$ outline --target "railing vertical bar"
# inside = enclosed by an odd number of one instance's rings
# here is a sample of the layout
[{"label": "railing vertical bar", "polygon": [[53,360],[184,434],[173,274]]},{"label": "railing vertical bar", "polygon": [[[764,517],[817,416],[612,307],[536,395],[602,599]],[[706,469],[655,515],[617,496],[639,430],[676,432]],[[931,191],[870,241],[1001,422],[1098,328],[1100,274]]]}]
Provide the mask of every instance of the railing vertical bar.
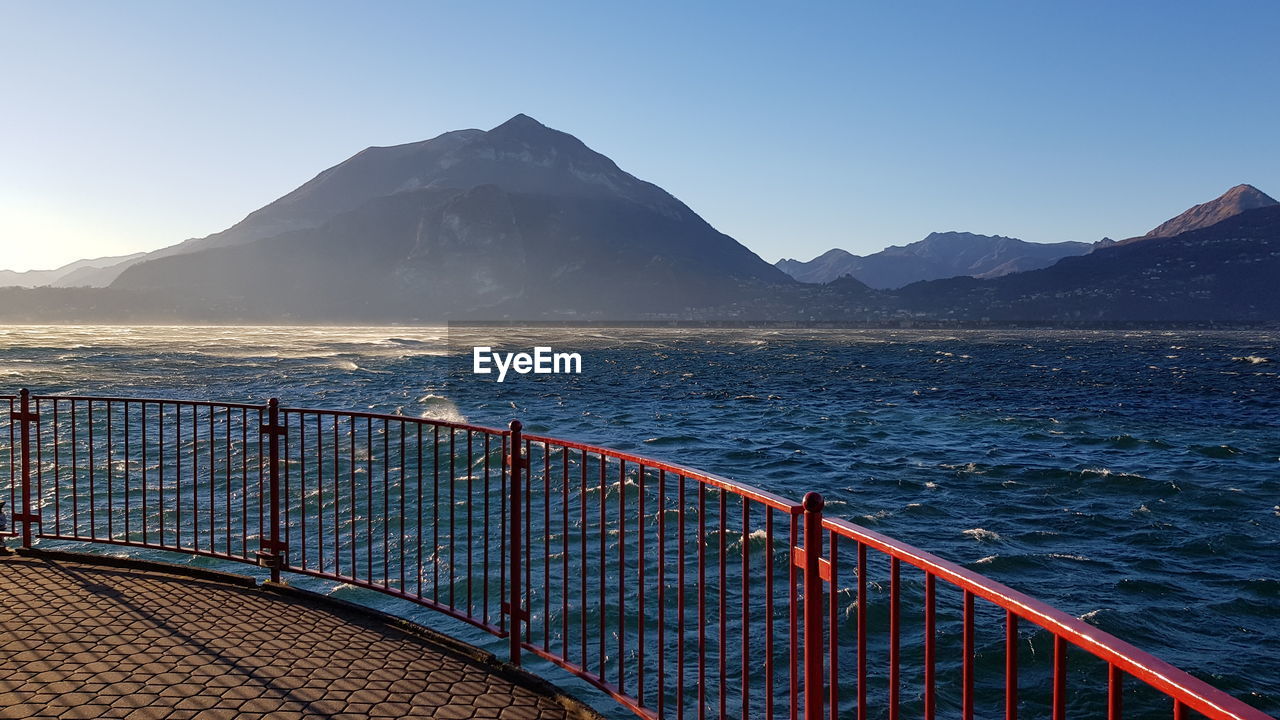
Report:
[{"label": "railing vertical bar", "polygon": [[79,472],[77,435],[78,425],[76,418],[76,403],[73,399],[70,403],[71,413],[71,449],[72,501],[72,536],[77,537],[81,536],[79,507]]},{"label": "railing vertical bar", "polygon": [[857,589],[856,636],[857,673],[856,678],[857,716],[858,720],[866,720],[868,714],[867,709],[867,555],[867,546],[860,541],[857,545]]},{"label": "railing vertical bar", "polygon": [[698,570],[698,676],[697,691],[699,720],[704,720],[706,713],[705,697],[706,693],[706,597],[706,563],[705,559],[706,541],[706,484],[698,482],[698,558],[697,562]]},{"label": "railing vertical bar", "polygon": [[[41,422],[36,422],[36,444],[37,448],[36,461],[36,493],[37,503],[43,507],[44,501],[43,483],[44,475],[43,468],[44,464],[43,441],[44,433]],[[26,487],[30,487],[30,474],[29,470],[30,460],[29,446],[31,437],[28,435],[27,445],[28,451],[25,455],[28,464],[28,468],[25,476],[27,480]],[[35,412],[39,417],[42,412],[42,402],[37,398]],[[43,510],[40,522],[40,535],[44,535]],[[24,535],[29,535],[29,529]],[[12,400],[9,401],[12,409]],[[55,490],[56,488],[56,476],[55,478]]]},{"label": "railing vertical bar", "polygon": [[[246,408],[241,408],[241,479],[242,483],[241,502],[241,516],[240,531],[241,553],[247,557],[249,553],[248,548],[248,460],[249,455],[248,446],[248,413]],[[144,436],[145,434],[145,413],[144,415]]]},{"label": "railing vertical bar", "polygon": [[215,417],[215,410],[214,406],[207,407],[208,427],[209,467],[209,502],[208,506],[209,520],[209,545],[210,551],[216,551],[216,454],[215,450],[216,442]]},{"label": "railing vertical bar", "polygon": [[[160,545],[165,545],[165,505],[164,501],[165,467],[165,438],[164,427],[165,423],[164,402],[157,403],[157,435],[158,439],[157,482],[158,530]],[[262,533],[261,504],[260,499],[260,538]],[[73,434],[74,432],[74,402],[72,406],[73,416]]]},{"label": "railing vertical bar", "polygon": [[550,442],[543,441],[543,477],[544,481],[543,504],[543,572],[543,593],[544,602],[543,625],[543,648],[549,651],[551,645],[550,641],[551,579],[550,543],[551,515],[550,507],[551,501],[550,454]]},{"label": "railing vertical bar", "polygon": [[764,605],[766,629],[765,634],[765,717],[771,720],[774,716],[775,670],[774,657],[774,556],[775,552],[774,537],[774,508],[766,505],[765,510],[765,601]]},{"label": "railing vertical bar", "polygon": [[888,716],[890,720],[898,720],[900,708],[900,667],[901,663],[900,644],[900,560],[896,557],[892,557],[890,561],[890,625],[889,629],[890,639],[889,655],[890,659],[888,696],[889,708]]},{"label": "railing vertical bar", "polygon": [[[113,483],[113,462],[114,458],[113,445],[113,413],[111,401],[106,401],[107,424],[106,433],[106,479],[107,489],[106,493],[107,501],[107,538],[113,540],[115,536],[114,531],[115,497]],[[214,514],[210,513],[211,521]]]},{"label": "railing vertical bar", "polygon": [[[408,592],[406,581],[406,568],[408,535],[406,531],[406,521],[405,512],[407,495],[406,490],[407,461],[406,446],[407,424],[403,421],[399,421],[399,456],[398,475],[399,495],[398,522],[399,568],[399,590],[404,593]],[[484,539],[487,558],[487,551],[488,537],[486,532]],[[485,586],[487,598],[487,563],[486,566],[486,582]],[[486,469],[488,460],[486,455]]]},{"label": "railing vertical bar", "polygon": [[[20,462],[21,453],[17,450],[20,435],[17,431],[15,425],[15,416],[20,410],[15,408],[14,398],[9,398],[7,402],[9,410],[8,432],[9,438],[9,507],[14,510],[16,514],[25,512],[26,508],[21,505],[19,499],[23,484],[21,475]],[[41,464],[43,457],[37,448],[37,467]],[[26,486],[29,498],[30,492],[28,475]],[[11,530],[16,531],[16,517]],[[36,403],[36,412],[39,413],[39,399]],[[24,521],[24,527],[29,527],[29,521]],[[29,446],[27,455],[29,464]]]},{"label": "railing vertical bar", "polygon": [[568,660],[570,656],[569,608],[568,601],[571,585],[569,555],[569,538],[570,534],[569,513],[570,498],[569,459],[569,448],[561,446],[560,450],[561,460],[561,494],[562,554],[561,573],[562,577],[561,596],[561,643],[563,659]]},{"label": "railing vertical bar", "polygon": [[510,422],[510,456],[508,462],[510,477],[510,517],[509,540],[510,556],[507,561],[510,568],[510,595],[508,599],[509,633],[509,661],[518,667],[521,662],[521,620],[522,604],[521,571],[520,564],[522,557],[522,524],[523,462],[521,440],[522,424],[517,419]]},{"label": "railing vertical bar", "polygon": [[975,700],[974,693],[974,620],[974,597],[971,591],[963,590],[962,664],[962,720],[973,720]]},{"label": "railing vertical bar", "polygon": [[[800,700],[799,687],[800,660],[798,643],[799,639],[798,606],[797,582],[798,578],[797,566],[788,550],[789,578],[789,698],[791,720],[798,720]],[[797,546],[799,541],[799,515],[793,512],[790,518],[790,541],[788,547],[793,548]]]},{"label": "railing vertical bar", "polygon": [[174,402],[173,406],[174,418],[174,433],[172,447],[172,451],[174,463],[174,500],[175,514],[174,525],[175,539],[173,547],[178,549],[182,548],[182,502],[183,474],[182,451],[183,442],[182,433],[182,404]]},{"label": "railing vertical bar", "polygon": [[825,504],[822,496],[815,492],[808,492],[804,498],[804,590],[804,703],[806,720],[820,720],[824,714],[824,674],[823,609],[824,585],[821,576],[822,544],[822,512]]},{"label": "railing vertical bar", "polygon": [[684,647],[686,610],[685,594],[686,538],[686,487],[685,476],[681,474],[678,478],[677,539],[677,671],[677,719],[682,720],[684,715],[685,701],[685,651]]},{"label": "railing vertical bar", "polygon": [[579,557],[580,579],[581,666],[585,672],[588,667],[588,625],[587,614],[588,600],[587,577],[587,535],[588,513],[587,503],[588,491],[588,455],[586,450],[582,450],[580,464],[581,483],[580,492],[580,553]]},{"label": "railing vertical bar", "polygon": [[449,545],[448,580],[448,603],[451,608],[456,608],[455,588],[456,582],[455,574],[457,541],[456,526],[456,487],[457,483],[456,468],[456,429],[451,427],[449,431],[449,443],[448,447],[449,459],[449,524],[448,541]]},{"label": "railing vertical bar", "polygon": [[742,560],[741,595],[742,627],[741,650],[742,714],[743,720],[750,720],[750,555],[750,501],[745,497],[741,497],[742,507],[742,529],[741,538]]},{"label": "railing vertical bar", "polygon": [[467,524],[467,598],[466,613],[468,617],[474,617],[473,559],[474,555],[474,511],[475,507],[474,496],[474,474],[473,470],[474,434],[469,428],[466,432],[467,442],[467,450],[466,461],[467,465],[466,478],[466,486],[467,498],[466,502]]},{"label": "railing vertical bar", "polygon": [[598,638],[598,653],[599,669],[598,676],[603,680],[606,675],[606,654],[605,641],[606,636],[605,627],[607,611],[606,600],[607,579],[606,574],[606,542],[607,530],[606,511],[607,505],[606,498],[607,482],[605,457],[601,453],[598,457],[599,463],[599,590],[599,610],[597,614],[599,623]]},{"label": "railing vertical bar", "polygon": [[350,520],[349,525],[350,547],[350,578],[358,578],[357,550],[359,545],[357,517],[358,495],[356,487],[356,457],[357,425],[355,416],[349,416],[349,448],[348,471],[349,497],[349,508]]},{"label": "railing vertical bar", "polygon": [[[317,510],[316,514],[317,536],[317,542],[316,555],[319,572],[325,573],[326,556],[325,551],[325,533],[324,510],[325,506],[324,489],[324,461],[326,456],[323,441],[323,432],[321,414],[314,414],[315,424],[316,485],[317,491]],[[299,418],[300,433],[305,435],[304,420],[300,413]]]},{"label": "railing vertical bar", "polygon": [[433,546],[431,556],[432,560],[433,586],[433,601],[439,604],[439,566],[440,540],[439,536],[440,528],[439,497],[440,473],[440,426],[436,424],[433,428],[433,500],[432,504],[433,522]]},{"label": "railing vertical bar", "polygon": [[657,702],[657,714],[660,719],[664,716],[666,689],[665,657],[667,653],[665,638],[665,615],[666,597],[665,593],[666,535],[666,490],[665,469],[658,469],[658,559],[657,566],[658,614],[657,671],[658,675]]},{"label": "railing vertical bar", "polygon": [[727,620],[726,616],[727,572],[726,537],[728,532],[727,521],[727,493],[723,490],[718,491],[719,521],[718,534],[718,556],[717,565],[719,577],[717,585],[718,599],[717,615],[718,619],[717,648],[717,656],[719,676],[719,708],[718,717],[726,718],[727,665],[726,650]]},{"label": "railing vertical bar", "polygon": [[[272,431],[282,433],[283,439],[281,443],[285,447],[276,448],[275,464],[279,466],[275,474],[283,473],[283,488],[277,488],[280,494],[277,501],[280,506],[280,514],[284,515],[284,524],[280,529],[285,546],[289,546],[293,530],[292,516],[288,508],[294,504],[288,500],[291,496],[291,480],[289,466],[293,465],[289,460],[289,433],[284,431],[288,429],[289,421],[289,414],[284,411],[280,411],[278,419],[274,420],[271,424],[279,426]],[[276,548],[276,563],[287,565],[289,560],[280,549]],[[303,483],[301,496],[306,503],[306,483]],[[306,552],[306,538],[302,537],[302,551]]]},{"label": "railing vertical bar", "polygon": [[373,549],[374,548],[373,533],[374,499],[373,495],[374,461],[374,446],[372,422],[372,417],[366,417],[365,432],[366,474],[365,478],[366,500],[366,532],[365,536],[366,554],[366,567],[364,580],[372,584],[374,580]]},{"label": "railing vertical bar", "polygon": [[[233,551],[231,538],[232,528],[232,437],[231,433],[233,409],[228,406],[225,410],[224,445],[224,474],[225,484],[224,488],[225,498],[224,506],[228,515],[225,520],[225,546],[227,554],[231,555]],[[128,418],[126,406],[126,423]]]},{"label": "railing vertical bar", "polygon": [[838,670],[839,648],[837,595],[838,591],[837,575],[839,567],[838,560],[838,534],[834,530],[829,533],[830,551],[829,555],[830,579],[830,594],[828,599],[829,647],[829,685],[828,696],[830,720],[838,720],[839,710],[839,674]]},{"label": "railing vertical bar", "polygon": [[482,593],[482,621],[487,625],[490,620],[489,590],[490,566],[490,547],[491,541],[490,516],[491,454],[491,434],[487,432],[484,435],[483,494],[483,533],[484,537],[483,556],[484,579]]},{"label": "railing vertical bar", "polygon": [[[255,433],[256,440],[255,444],[257,461],[257,484],[259,500],[260,533],[259,538],[264,537],[267,519],[264,508],[267,501],[265,489],[267,484],[264,474],[264,464],[267,460],[267,453],[263,448],[261,433]],[[264,409],[258,407],[257,414],[257,425],[262,426]]]},{"label": "railing vertical bar", "polygon": [[[59,400],[55,398],[50,401],[53,407],[53,451],[54,463],[53,474],[54,496],[54,535],[62,536],[62,524],[61,499],[63,492],[61,480],[62,465],[61,461],[62,447],[59,438],[60,423],[59,418]],[[143,498],[145,518],[146,497],[144,484],[144,494]],[[144,453],[144,482],[146,476],[145,457]],[[144,544],[146,541],[146,533],[144,528]]]},{"label": "railing vertical bar", "polygon": [[[422,464],[423,460],[422,445],[422,424],[418,423],[415,428],[415,444],[416,460],[415,465],[416,525],[415,531],[416,537],[415,567],[416,573],[416,597],[423,598],[422,588],[423,574],[422,564],[423,560],[423,514],[422,510],[423,502],[423,479]],[[505,567],[505,562],[499,562],[500,566]]]},{"label": "railing vertical bar", "polygon": [[1018,633],[1018,617],[1012,610],[1006,610],[1006,626],[1005,659],[1006,663],[1005,680],[1005,714],[1006,720],[1016,720],[1018,708],[1018,680],[1017,673],[1018,647],[1017,643]]},{"label": "railing vertical bar", "polygon": [[268,406],[268,419],[269,435],[268,439],[269,465],[270,519],[270,537],[271,545],[270,558],[272,583],[280,583],[280,570],[288,563],[286,543],[281,540],[280,437],[285,434],[279,420],[279,401],[275,398],[270,398]]},{"label": "railing vertical bar", "polygon": [[510,528],[507,519],[509,506],[511,497],[508,493],[508,474],[511,468],[512,458],[508,433],[503,433],[502,438],[502,458],[500,474],[500,521],[501,527],[499,541],[499,596],[500,610],[498,614],[499,626],[503,632],[507,632],[507,613],[501,610],[501,605],[509,600],[507,593],[507,580],[510,558],[507,552],[508,535]]},{"label": "railing vertical bar", "polygon": [[340,514],[341,504],[341,474],[339,458],[340,452],[339,416],[335,414],[332,418],[333,473],[332,477],[333,503],[333,562],[335,575],[342,577],[341,564],[341,518]]},{"label": "railing vertical bar", "polygon": [[390,426],[388,418],[382,418],[382,429],[383,449],[381,458],[383,482],[382,486],[383,506],[383,515],[382,519],[383,531],[382,563],[383,567],[383,587],[389,586],[390,578],[390,564],[389,560],[390,544],[390,466],[391,462],[390,451]]},{"label": "railing vertical bar", "polygon": [[1052,699],[1053,705],[1052,720],[1066,720],[1066,691],[1067,669],[1067,643],[1061,636],[1055,635],[1054,640],[1053,692]]},{"label": "railing vertical bar", "polygon": [[618,557],[619,561],[618,574],[618,610],[617,615],[618,625],[617,629],[618,645],[618,691],[625,694],[625,640],[626,636],[625,617],[626,555],[626,460],[619,460],[618,499]]},{"label": "railing vertical bar", "polygon": [[[124,423],[124,453],[125,457],[122,480],[123,486],[123,502],[124,506],[123,531],[126,542],[131,541],[130,524],[130,502],[131,494],[129,490],[130,462],[132,458],[131,449],[130,415],[129,411],[130,404],[127,400],[123,403]],[[231,512],[229,506],[227,510],[228,524],[230,523]]]},{"label": "railing vertical bar", "polygon": [[533,637],[533,629],[531,620],[533,591],[532,572],[532,501],[533,489],[531,473],[532,442],[525,438],[523,451],[525,475],[522,481],[526,484],[523,489],[524,505],[523,525],[524,529],[524,607],[529,616],[524,618],[525,641],[532,643]]},{"label": "railing vertical bar", "polygon": [[[21,440],[21,491],[22,503],[21,507],[23,528],[22,533],[22,546],[29,549],[32,545],[31,530],[33,512],[31,498],[30,447],[30,432],[32,417],[29,390],[24,388],[21,392],[20,420],[21,424],[20,436]],[[43,521],[41,521],[41,534],[43,534]],[[12,426],[13,416],[11,411],[10,420]],[[37,502],[42,503],[42,499],[38,497]],[[40,428],[37,424],[37,436]],[[37,416],[39,406],[37,401]],[[12,445],[10,450],[12,454]]]},{"label": "railing vertical bar", "polygon": [[95,461],[94,420],[93,415],[94,403],[89,399],[86,403],[87,408],[88,462],[89,504],[89,537],[95,539],[98,535],[96,521],[96,510],[97,500],[95,482]]},{"label": "railing vertical bar", "polygon": [[936,578],[934,574],[926,571],[925,575],[924,620],[924,712],[925,720],[934,720],[936,715],[935,668],[936,640],[935,635],[936,619],[935,615],[936,593]]},{"label": "railing vertical bar", "polygon": [[[193,404],[191,408],[192,413],[191,424],[192,443],[191,452],[192,511],[191,520],[193,549],[198,553],[200,549],[199,484],[199,477],[198,459],[200,455],[199,448],[199,417],[198,406]],[[287,517],[287,504],[286,506],[286,519]]]},{"label": "railing vertical bar", "polygon": [[1108,720],[1120,720],[1123,716],[1123,671],[1113,664],[1108,664]]},{"label": "railing vertical bar", "polygon": [[643,706],[645,702],[644,681],[645,677],[645,627],[646,621],[645,586],[646,546],[645,537],[645,492],[646,468],[642,463],[638,468],[638,498],[637,545],[638,582],[637,643],[638,658],[637,663],[637,697]]}]

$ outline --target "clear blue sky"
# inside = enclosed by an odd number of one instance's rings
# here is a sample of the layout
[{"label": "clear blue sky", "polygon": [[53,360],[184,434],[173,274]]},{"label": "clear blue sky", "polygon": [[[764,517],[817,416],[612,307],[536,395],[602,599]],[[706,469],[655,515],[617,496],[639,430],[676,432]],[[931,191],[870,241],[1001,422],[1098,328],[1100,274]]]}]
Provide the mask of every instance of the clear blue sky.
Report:
[{"label": "clear blue sky", "polygon": [[1040,242],[1131,236],[1242,181],[1280,196],[1280,2],[1259,2],[689,3],[546,2],[358,3],[296,2],[60,2],[0,0],[0,268],[51,267],[77,258],[150,249],[220,230],[366,146],[410,142],[462,127],[490,128],[520,111],[577,136],[636,175],[661,185],[766,259],[809,257],[834,246],[865,253],[944,229],[1004,234]]}]

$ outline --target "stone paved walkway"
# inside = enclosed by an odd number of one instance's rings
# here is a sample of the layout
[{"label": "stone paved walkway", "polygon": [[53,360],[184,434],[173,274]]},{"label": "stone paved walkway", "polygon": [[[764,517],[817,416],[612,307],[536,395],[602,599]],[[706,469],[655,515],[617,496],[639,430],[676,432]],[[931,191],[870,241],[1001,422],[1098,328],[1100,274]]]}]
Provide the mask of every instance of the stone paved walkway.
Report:
[{"label": "stone paved walkway", "polygon": [[134,719],[231,718],[291,720],[297,718],[583,718],[593,716],[575,703],[469,654],[403,631],[375,617],[253,587],[145,570],[116,568],[52,558],[0,556],[0,718],[129,718]]}]

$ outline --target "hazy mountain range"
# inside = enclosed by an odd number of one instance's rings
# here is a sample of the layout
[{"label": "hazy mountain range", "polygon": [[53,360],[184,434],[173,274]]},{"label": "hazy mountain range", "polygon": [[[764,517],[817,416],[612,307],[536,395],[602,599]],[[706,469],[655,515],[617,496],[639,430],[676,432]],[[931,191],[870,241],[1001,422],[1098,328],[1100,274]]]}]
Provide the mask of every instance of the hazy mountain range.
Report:
[{"label": "hazy mountain range", "polygon": [[0,274],[0,283],[35,289],[0,288],[0,317],[9,321],[58,322],[416,322],[452,319],[673,319],[816,320],[865,323],[1018,321],[1089,322],[1275,322],[1264,312],[1279,303],[1274,285],[1280,227],[1275,200],[1245,184],[1166,222],[1141,239],[1043,244],[960,232],[932,233],[922,241],[861,257],[836,249],[805,263],[785,259],[774,268],[659,187],[634,177],[572,136],[519,115],[489,131],[460,130],[418,143],[366,149],[221,232],[141,255],[81,261],[53,271]]},{"label": "hazy mountain range", "polygon": [[1067,242],[1047,244],[1033,243],[1009,237],[980,235],[964,232],[935,232],[920,241],[904,246],[892,246],[871,255],[857,256],[840,249],[833,249],[807,262],[785,259],[776,262],[777,267],[801,282],[825,283],[847,274],[873,288],[894,289],[914,282],[959,276],[992,277],[1049,266],[1061,258],[1090,252],[1095,246],[1087,243]]},{"label": "hazy mountain range", "polygon": [[[961,232],[934,233],[920,241],[904,246],[893,246],[866,256],[858,256],[836,247],[806,262],[790,259],[779,260],[775,266],[802,282],[826,283],[844,275],[849,275],[873,288],[882,289],[900,288],[915,282],[962,276],[989,278],[1048,267],[1065,257],[1082,255],[1117,243],[1108,238],[1092,243],[1073,242],[1033,243],[1009,237],[979,235]],[[1143,238],[1166,237],[1209,226],[1245,211],[1275,205],[1276,201],[1250,185],[1237,185],[1216,199],[1193,207],[1149,231]],[[1131,242],[1142,238],[1132,238],[1123,242]]]},{"label": "hazy mountain range", "polygon": [[81,260],[73,262],[52,270],[35,270],[19,272],[10,270],[0,270],[0,287],[14,286],[31,288],[43,286],[66,287],[103,286],[97,279],[103,269],[123,265],[142,258],[146,253],[137,253],[130,255]]}]

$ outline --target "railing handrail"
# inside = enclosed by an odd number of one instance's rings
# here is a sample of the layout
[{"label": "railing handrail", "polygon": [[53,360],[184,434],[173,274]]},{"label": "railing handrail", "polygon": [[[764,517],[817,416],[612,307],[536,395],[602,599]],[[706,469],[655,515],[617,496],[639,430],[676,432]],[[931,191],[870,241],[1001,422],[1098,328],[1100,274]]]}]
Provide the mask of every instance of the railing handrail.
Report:
[{"label": "railing handrail", "polygon": [[732,492],[738,495],[792,515],[799,515],[803,510],[801,503],[789,500],[770,492],[741,483],[715,474],[682,466],[669,462],[653,458],[565,439],[525,433],[524,439],[531,442],[550,443],[560,447],[590,452],[656,470],[663,470],[681,475],[687,478],[697,480],[711,487]]},{"label": "railing handrail", "polygon": [[1086,622],[992,579],[903,542],[841,519],[824,517],[822,526],[842,536],[864,544],[945,580],[1025,619],[1160,690],[1180,700],[1196,711],[1220,717],[1233,717],[1269,720],[1270,716],[1176,667]]},{"label": "railing handrail", "polygon": [[[131,403],[145,406],[154,404],[210,408],[209,422],[212,428],[212,409],[254,410],[269,420],[253,433],[269,436],[270,457],[260,456],[258,461],[267,463],[266,474],[259,476],[262,483],[270,483],[267,491],[271,517],[265,529],[271,537],[261,537],[257,560],[271,569],[273,578],[278,580],[280,570],[290,570],[318,577],[335,578],[392,595],[414,600],[427,607],[472,624],[495,635],[510,638],[513,659],[518,662],[520,648],[524,648],[580,676],[606,691],[625,707],[643,716],[655,716],[644,705],[643,698],[634,698],[604,677],[571,660],[522,637],[521,623],[528,623],[528,609],[520,607],[521,588],[520,567],[520,527],[529,533],[529,526],[521,521],[521,476],[529,466],[523,448],[542,444],[548,454],[552,448],[580,451],[597,455],[603,482],[606,458],[641,468],[641,478],[644,470],[660,471],[681,477],[681,498],[685,479],[742,498],[745,512],[747,500],[780,512],[791,518],[793,543],[797,524],[803,517],[805,548],[797,546],[791,552],[795,566],[804,566],[805,597],[812,595],[820,601],[815,609],[805,602],[805,664],[811,664],[817,657],[818,675],[805,675],[805,718],[818,717],[811,712],[816,697],[820,713],[823,700],[821,691],[822,653],[810,646],[812,637],[821,644],[822,624],[820,614],[824,580],[834,584],[834,539],[829,562],[822,555],[821,529],[873,549],[895,560],[894,582],[896,583],[896,561],[904,562],[925,572],[929,587],[935,577],[1023,619],[1099,659],[1168,696],[1175,701],[1175,718],[1181,720],[1187,707],[1215,719],[1258,720],[1275,720],[1263,712],[1126,642],[1094,626],[985,576],[903,542],[845,520],[822,516],[822,498],[811,493],[800,503],[770,492],[715,474],[698,470],[660,459],[546,435],[523,433],[518,422],[514,420],[509,430],[469,423],[396,414],[280,406],[274,399],[262,404],[223,402],[177,398],[134,398],[82,395],[33,395],[24,389],[18,396],[0,396],[10,400],[11,439],[15,442],[11,425],[21,423],[22,506],[14,511],[15,525],[22,523],[24,545],[30,545],[32,524],[43,524],[39,510],[31,507],[30,489],[30,431],[39,432],[41,402],[120,403]],[[288,434],[288,416],[332,417],[335,434],[339,418],[415,424],[500,438],[504,458],[502,476],[505,485],[510,470],[511,488],[511,499],[510,527],[502,530],[511,540],[509,547],[511,557],[500,556],[505,578],[510,570],[509,597],[503,599],[503,614],[511,618],[509,625],[499,626],[462,612],[458,608],[386,586],[358,578],[354,564],[348,578],[336,566],[332,574],[307,568],[305,554],[301,566],[290,567],[287,533],[281,538],[281,444],[278,439]],[[219,553],[211,547],[204,550],[164,545],[162,524],[160,543],[140,542],[113,538],[81,537],[74,528],[70,539],[110,544],[183,551],[243,562],[254,562],[253,558]],[[931,712],[931,698],[926,701],[927,714]],[[817,548],[817,553],[805,553],[807,548]],[[264,453],[260,440],[256,453]],[[932,589],[928,601],[932,613]],[[800,662],[795,655],[793,646],[793,662]],[[581,510],[586,521],[586,506]],[[796,688],[793,674],[793,697]],[[601,519],[604,511],[601,497]],[[20,449],[10,448],[15,455]],[[793,594],[793,625],[795,599]],[[816,689],[813,680],[819,678]]]},{"label": "railing handrail", "polygon": [[63,394],[41,395],[32,394],[29,398],[33,401],[45,400],[60,401],[103,402],[161,404],[179,404],[191,406],[226,408],[250,410],[267,410],[269,404],[265,402],[260,404],[237,402],[230,402],[177,398],[156,398],[101,396]]}]

